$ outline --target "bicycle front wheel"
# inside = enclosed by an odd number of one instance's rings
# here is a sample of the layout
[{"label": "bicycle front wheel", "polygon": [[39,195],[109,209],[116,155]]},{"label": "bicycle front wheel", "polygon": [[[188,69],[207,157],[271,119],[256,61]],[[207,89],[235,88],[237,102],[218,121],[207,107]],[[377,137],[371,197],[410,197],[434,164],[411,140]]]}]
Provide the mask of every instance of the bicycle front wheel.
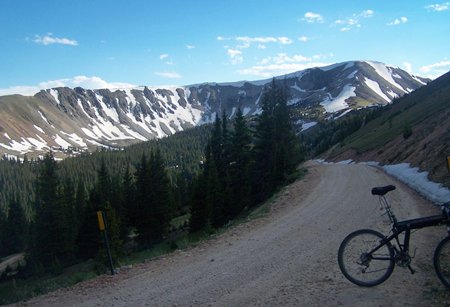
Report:
[{"label": "bicycle front wheel", "polygon": [[442,240],[437,247],[434,254],[434,266],[437,274],[439,278],[445,286],[450,288],[450,236]]},{"label": "bicycle front wheel", "polygon": [[394,269],[394,250],[392,246],[389,242],[382,244],[380,243],[384,236],[379,232],[369,229],[361,229],[350,234],[344,239],[339,248],[338,255],[338,264],[344,276],[352,282],[360,286],[370,287],[380,284],[390,277]]}]

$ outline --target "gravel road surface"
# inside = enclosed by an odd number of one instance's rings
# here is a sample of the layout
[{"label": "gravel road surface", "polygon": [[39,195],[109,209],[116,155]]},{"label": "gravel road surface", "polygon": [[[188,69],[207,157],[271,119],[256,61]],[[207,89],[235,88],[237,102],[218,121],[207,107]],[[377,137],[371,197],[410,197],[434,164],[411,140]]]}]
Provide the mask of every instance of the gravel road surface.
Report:
[{"label": "gravel road surface", "polygon": [[412,276],[407,269],[396,267],[392,276],[383,284],[373,288],[358,287],[345,279],[338,268],[337,251],[340,243],[348,233],[361,228],[373,228],[385,233],[390,230],[386,215],[382,217],[377,198],[370,194],[371,187],[393,184],[398,188],[387,196],[398,218],[403,219],[437,214],[439,210],[405,186],[376,168],[363,165],[322,165],[312,162],[307,162],[308,173],[305,178],[288,186],[272,201],[270,212],[261,217],[239,225],[192,248],[180,251],[122,270],[115,276],[104,276],[21,303],[27,305],[54,306],[305,306],[401,306],[406,305],[421,306],[440,305],[433,296],[435,292],[444,291],[435,274],[432,265],[432,257],[436,244],[447,234],[444,227],[423,229],[412,235],[412,251],[417,246],[417,252],[412,264],[417,272]]}]

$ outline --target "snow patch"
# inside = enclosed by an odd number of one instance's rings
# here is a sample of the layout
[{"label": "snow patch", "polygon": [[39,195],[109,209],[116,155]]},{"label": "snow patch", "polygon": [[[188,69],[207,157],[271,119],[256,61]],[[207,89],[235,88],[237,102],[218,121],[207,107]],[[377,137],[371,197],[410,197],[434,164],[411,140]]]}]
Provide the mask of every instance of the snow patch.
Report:
[{"label": "snow patch", "polygon": [[44,121],[49,125],[50,125],[46,117],[39,111],[38,112],[39,114]]},{"label": "snow patch", "polygon": [[390,102],[391,100],[384,94],[379,85],[377,82],[370,79],[364,78],[364,83],[373,91],[378,95],[384,99],[385,101]]},{"label": "snow patch", "polygon": [[303,123],[302,126],[302,130],[301,130],[302,132],[308,130],[308,129],[313,127],[313,126],[317,125],[318,122],[312,121],[313,122]]},{"label": "snow patch", "polygon": [[69,134],[61,131],[61,133],[69,137],[69,139],[73,142],[77,144],[81,147],[86,148],[87,146],[87,144],[82,140],[84,139],[80,137],[75,133]]},{"label": "snow patch", "polygon": [[119,122],[119,117],[117,111],[114,107],[109,108],[104,102],[103,99],[103,97],[98,94],[95,94],[96,97],[106,115],[111,118],[114,122]]},{"label": "snow patch", "polygon": [[355,74],[359,71],[356,70],[351,73],[345,78],[350,79],[354,78]]},{"label": "snow patch", "polygon": [[[417,167],[411,167],[410,163],[399,163],[401,164],[389,165],[385,165],[381,167],[385,172],[403,182],[421,194],[432,202],[440,204],[448,202],[450,198],[450,190],[442,185],[443,184],[433,182],[428,179],[428,172],[420,172]],[[352,160],[347,160],[335,163],[326,162],[325,160],[314,160],[321,164],[349,164],[353,162]],[[361,162],[357,164],[361,164],[379,167],[379,162],[370,161],[368,162]]]},{"label": "snow patch", "polygon": [[49,92],[53,97],[54,99],[57,103],[58,104],[60,104],[59,95],[58,91],[54,89],[50,89]]},{"label": "snow patch", "polygon": [[347,68],[353,67],[355,63],[353,61],[351,62],[347,62],[346,67],[345,65],[344,70],[349,69]]},{"label": "snow patch", "polygon": [[388,90],[390,91],[387,91],[387,94],[391,96],[393,98],[395,98],[399,96],[394,92],[392,90]]},{"label": "snow patch", "polygon": [[46,142],[41,139],[41,141],[38,140],[34,138],[29,137],[28,139],[27,137],[28,142],[29,142],[34,145],[34,147],[38,150],[43,150],[45,148],[49,148],[49,147]]},{"label": "snow patch", "polygon": [[96,139],[97,137],[93,132],[86,128],[81,128],[82,131],[88,136],[92,138]]},{"label": "snow patch", "polygon": [[129,135],[133,136],[133,137],[142,141],[147,141],[147,138],[146,138],[138,133],[139,132],[134,131],[129,127],[125,125],[122,125],[122,126],[126,131]]},{"label": "snow patch", "polygon": [[242,111],[244,116],[246,116],[251,110],[251,108],[249,107],[244,107],[243,111]]},{"label": "snow patch", "polygon": [[428,180],[428,172],[419,172],[419,169],[417,167],[413,167],[408,163],[400,163],[402,164],[390,165],[386,165],[382,168],[389,174],[395,177],[404,182],[412,188],[432,201],[436,203],[442,203],[447,202],[450,198],[450,190],[445,187],[441,184],[435,183]]},{"label": "snow patch", "polygon": [[288,100],[287,105],[290,106],[294,105],[301,101],[301,99],[299,98],[295,98]]},{"label": "snow patch", "polygon": [[321,67],[317,67],[321,70],[324,71],[328,71],[340,66],[344,66],[342,65],[345,64],[344,70],[353,66],[354,64],[354,62],[346,62],[342,63],[338,63],[326,66]]},{"label": "snow patch", "polygon": [[43,134],[45,134],[44,130],[38,126],[34,125],[33,125],[35,129],[36,129]]},{"label": "snow patch", "polygon": [[424,85],[428,84],[427,83],[423,81],[416,76],[415,75],[411,75],[412,78],[418,82]]},{"label": "snow patch", "polygon": [[61,147],[65,149],[66,149],[71,146],[73,146],[65,140],[60,136],[58,135],[60,134],[56,134],[54,138],[55,142]]},{"label": "snow patch", "polygon": [[296,82],[293,86],[290,87],[300,92],[305,92],[307,91],[303,89],[298,86]]},{"label": "snow patch", "polygon": [[22,142],[18,142],[15,140],[13,140],[11,141],[9,146],[4,144],[0,143],[0,147],[1,146],[9,150],[10,150],[22,153],[23,154],[29,151],[33,148],[33,146],[29,141],[24,138],[22,138]]},{"label": "snow patch", "polygon": [[346,84],[348,85],[345,85],[341,92],[337,97],[333,98],[328,97],[323,101],[320,104],[325,108],[326,112],[331,113],[332,113],[348,108],[348,104],[344,101],[351,97],[355,97],[355,91],[356,87],[349,85],[351,84]]},{"label": "snow patch", "polygon": [[350,112],[354,110],[353,109],[349,109],[347,110],[346,110],[340,114],[340,115],[335,118],[336,119],[338,119],[344,116]]},{"label": "snow patch", "polygon": [[367,63],[373,67],[378,75],[379,75],[391,84],[401,90],[405,92],[406,90],[402,87],[393,79],[392,72],[389,68],[382,63],[378,62],[366,61],[366,63]]}]

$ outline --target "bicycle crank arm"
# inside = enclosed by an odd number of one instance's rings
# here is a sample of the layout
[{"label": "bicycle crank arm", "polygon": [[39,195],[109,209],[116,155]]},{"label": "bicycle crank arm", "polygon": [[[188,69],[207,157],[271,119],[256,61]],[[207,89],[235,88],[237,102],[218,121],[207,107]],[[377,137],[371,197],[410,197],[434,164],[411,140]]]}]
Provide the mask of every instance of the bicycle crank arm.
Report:
[{"label": "bicycle crank arm", "polygon": [[414,274],[415,272],[414,268],[413,270],[411,266],[412,265],[408,265],[408,269],[410,270],[411,274]]}]

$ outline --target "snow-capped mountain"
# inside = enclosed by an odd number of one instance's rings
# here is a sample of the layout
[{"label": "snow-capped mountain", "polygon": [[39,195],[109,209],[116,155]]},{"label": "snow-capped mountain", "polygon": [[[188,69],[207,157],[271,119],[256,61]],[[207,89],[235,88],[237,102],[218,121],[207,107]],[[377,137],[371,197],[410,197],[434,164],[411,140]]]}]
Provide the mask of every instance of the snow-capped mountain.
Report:
[{"label": "snow-capped mountain", "polygon": [[[164,137],[197,125],[213,121],[216,114],[225,109],[231,118],[239,107],[243,110],[244,115],[254,115],[260,112],[259,102],[265,85],[273,79],[249,82],[245,81],[232,83],[206,83],[181,87],[156,88],[150,87],[111,90],[107,89],[91,90],[80,88],[56,88],[43,90],[33,96],[10,95],[0,97],[0,154],[21,155],[27,153],[40,153],[50,150],[91,150],[99,146],[120,147],[146,140]],[[385,105],[394,99],[412,91],[430,81],[413,75],[403,70],[379,62],[363,61],[351,61],[324,67],[309,69],[275,78],[283,82],[289,91],[289,105],[295,112],[296,119],[308,118],[309,120],[332,113],[341,113],[354,108],[376,105]]]}]

